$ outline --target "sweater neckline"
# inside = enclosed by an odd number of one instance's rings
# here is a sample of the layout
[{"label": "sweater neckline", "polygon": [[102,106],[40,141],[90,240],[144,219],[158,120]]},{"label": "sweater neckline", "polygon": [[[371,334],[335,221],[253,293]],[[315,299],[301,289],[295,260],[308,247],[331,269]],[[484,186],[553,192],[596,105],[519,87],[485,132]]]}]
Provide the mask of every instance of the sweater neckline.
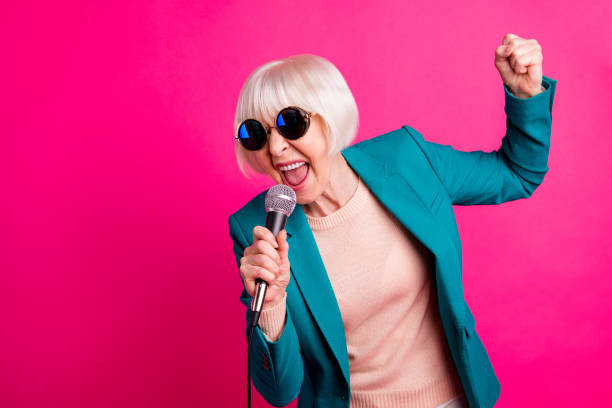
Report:
[{"label": "sweater neckline", "polygon": [[358,214],[363,207],[367,196],[367,188],[359,176],[356,189],[345,205],[332,213],[322,217],[316,217],[305,214],[307,220],[312,230],[328,230],[353,217]]}]

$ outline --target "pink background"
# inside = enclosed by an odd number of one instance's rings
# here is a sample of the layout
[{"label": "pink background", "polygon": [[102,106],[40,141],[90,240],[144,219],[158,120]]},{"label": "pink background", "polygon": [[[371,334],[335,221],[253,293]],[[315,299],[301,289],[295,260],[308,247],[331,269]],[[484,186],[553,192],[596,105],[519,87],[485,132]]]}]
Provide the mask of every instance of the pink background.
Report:
[{"label": "pink background", "polygon": [[[532,198],[494,206],[455,207],[464,250],[464,292],[503,388],[498,407],[587,406],[609,401],[612,332],[610,303],[611,269],[610,97],[611,61],[610,2],[499,2],[479,1],[467,6],[450,1],[427,4],[316,1],[304,2],[129,2],[21,3],[1,6],[0,28],[2,42],[0,146],[0,407],[171,407],[242,406],[245,400],[244,308],[238,298],[242,287],[228,234],[227,217],[272,183],[263,177],[248,182],[239,173],[233,154],[232,122],[239,90],[250,72],[266,61],[299,53],[314,53],[330,59],[343,73],[357,100],[361,121],[357,142],[409,124],[430,140],[465,150],[497,150],[505,131],[504,97],[501,79],[493,64],[494,51],[508,31],[542,44],[544,74],[559,81],[554,107],[550,171]],[[268,406],[256,392],[254,406]]]}]

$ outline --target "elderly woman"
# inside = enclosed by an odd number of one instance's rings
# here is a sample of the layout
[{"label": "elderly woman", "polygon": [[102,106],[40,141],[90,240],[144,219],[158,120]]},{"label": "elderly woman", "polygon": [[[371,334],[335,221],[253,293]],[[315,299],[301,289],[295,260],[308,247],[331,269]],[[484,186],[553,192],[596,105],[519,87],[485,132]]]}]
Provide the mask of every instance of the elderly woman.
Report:
[{"label": "elderly woman", "polygon": [[[236,153],[243,174],[245,162],[256,171],[295,189],[298,205],[277,238],[265,226],[264,191],[229,217],[229,230],[244,287],[241,300],[249,310],[258,278],[269,283],[258,327],[253,334],[250,357],[254,387],[272,406],[286,406],[298,395],[298,407],[492,407],[500,395],[500,385],[475,327],[474,318],[463,296],[461,246],[452,205],[497,204],[530,196],[546,175],[550,137],[552,104],[556,81],[542,75],[542,51],[537,41],[507,34],[495,52],[495,64],[504,84],[507,131],[499,151],[457,151],[450,146],[428,142],[410,125],[350,146],[358,127],[358,109],[343,76],[328,60],[312,55],[298,55],[268,63],[255,70],[245,83],[239,97],[235,119]],[[247,328],[251,317],[247,311]]]}]

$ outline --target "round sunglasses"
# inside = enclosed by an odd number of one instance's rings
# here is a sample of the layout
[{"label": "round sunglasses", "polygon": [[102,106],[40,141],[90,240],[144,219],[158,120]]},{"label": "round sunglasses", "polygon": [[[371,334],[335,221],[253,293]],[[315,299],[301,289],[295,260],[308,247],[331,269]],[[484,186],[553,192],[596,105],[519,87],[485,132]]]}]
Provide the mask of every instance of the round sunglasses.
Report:
[{"label": "round sunglasses", "polygon": [[310,124],[310,117],[316,114],[307,112],[301,108],[293,106],[289,106],[281,110],[276,117],[276,126],[267,128],[260,122],[254,119],[247,119],[239,125],[238,133],[234,139],[238,139],[247,150],[255,151],[260,149],[265,145],[272,128],[276,128],[281,135],[287,139],[292,140],[298,139],[306,133]]}]

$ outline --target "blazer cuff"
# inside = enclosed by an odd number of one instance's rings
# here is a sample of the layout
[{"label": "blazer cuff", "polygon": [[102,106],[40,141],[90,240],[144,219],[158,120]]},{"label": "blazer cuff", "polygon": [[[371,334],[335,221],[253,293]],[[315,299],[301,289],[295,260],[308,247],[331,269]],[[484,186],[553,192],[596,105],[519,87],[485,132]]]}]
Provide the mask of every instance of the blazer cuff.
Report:
[{"label": "blazer cuff", "polygon": [[515,97],[507,86],[503,84],[505,95],[505,110],[510,119],[517,117],[530,117],[532,118],[539,115],[550,116],[552,109],[552,105],[557,81],[548,77],[544,76],[542,78],[542,85],[546,90],[541,92],[538,94],[526,99]]}]

